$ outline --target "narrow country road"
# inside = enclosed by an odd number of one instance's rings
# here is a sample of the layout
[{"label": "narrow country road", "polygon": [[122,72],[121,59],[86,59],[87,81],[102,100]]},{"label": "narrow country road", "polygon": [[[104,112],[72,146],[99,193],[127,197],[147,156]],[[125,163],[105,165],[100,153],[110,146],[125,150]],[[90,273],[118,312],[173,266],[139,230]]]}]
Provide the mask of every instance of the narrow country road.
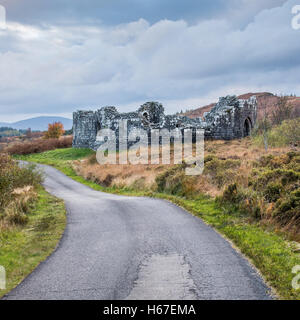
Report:
[{"label": "narrow country road", "polygon": [[74,181],[52,167],[40,166],[45,172],[45,188],[52,194],[65,200],[68,213],[68,223],[63,237],[56,251],[16,288],[9,293],[4,299],[117,299],[267,299],[271,299],[268,288],[258,274],[242,256],[234,250],[227,241],[199,219],[167,201],[148,198],[127,197],[102,193]]}]

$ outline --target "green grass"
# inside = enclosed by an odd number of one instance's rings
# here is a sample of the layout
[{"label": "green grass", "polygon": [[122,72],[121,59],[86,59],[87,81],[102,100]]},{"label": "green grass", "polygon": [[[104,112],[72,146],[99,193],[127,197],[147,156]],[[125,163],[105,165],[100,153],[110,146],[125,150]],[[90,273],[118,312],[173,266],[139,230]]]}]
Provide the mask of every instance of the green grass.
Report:
[{"label": "green grass", "polygon": [[[52,166],[58,169],[68,176],[76,181],[86,185],[96,190],[111,193],[127,195],[144,196],[146,192],[138,191],[125,187],[121,189],[113,187],[106,188],[95,183],[87,180],[80,176],[78,176],[71,166],[71,161],[75,160],[79,160],[90,156],[96,152],[89,149],[79,149],[67,148],[65,149],[58,149],[41,153],[34,154],[21,156],[14,156],[14,159],[21,160],[43,164]],[[147,196],[152,194],[147,192]]]},{"label": "green grass", "polygon": [[266,280],[276,291],[278,296],[283,299],[300,299],[300,290],[293,290],[291,283],[293,278],[292,269],[295,265],[300,265],[300,256],[294,252],[292,248],[283,235],[265,229],[258,223],[250,223],[248,217],[228,207],[223,207],[217,203],[214,199],[200,195],[197,199],[190,200],[162,193],[145,192],[137,191],[127,188],[120,189],[114,188],[105,188],[93,182],[85,180],[84,178],[76,175],[70,164],[70,160],[77,160],[86,157],[94,152],[84,149],[61,149],[28,156],[18,157],[20,159],[51,165],[57,168],[73,179],[90,187],[96,190],[124,195],[145,196],[149,196],[168,200],[184,208],[193,214],[201,218],[207,223],[212,226],[222,234],[233,242],[252,262],[260,271]]},{"label": "green grass", "polygon": [[22,156],[14,156],[15,159],[21,159],[29,161],[37,162],[38,161],[41,163],[58,162],[58,163],[67,161],[72,160],[77,160],[82,159],[91,155],[95,153],[95,152],[89,149],[83,149],[65,148],[61,148],[63,149],[59,149],[43,152],[44,153],[39,153]]},{"label": "green grass", "polygon": [[61,237],[65,228],[66,222],[66,218],[64,202],[48,194],[44,189],[40,188],[38,192],[38,199],[29,215],[28,213],[29,221],[25,226],[14,227],[8,230],[0,231],[0,265],[5,267],[7,276],[6,283],[6,290],[0,290],[0,297],[8,292],[15,287],[28,275],[44,260],[52,253]]}]

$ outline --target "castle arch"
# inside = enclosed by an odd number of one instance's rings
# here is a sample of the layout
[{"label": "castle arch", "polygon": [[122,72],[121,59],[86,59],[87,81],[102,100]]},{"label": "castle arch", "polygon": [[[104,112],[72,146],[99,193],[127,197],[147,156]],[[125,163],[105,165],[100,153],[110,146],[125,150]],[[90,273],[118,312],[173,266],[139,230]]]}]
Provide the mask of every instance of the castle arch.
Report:
[{"label": "castle arch", "polygon": [[247,117],[244,122],[243,127],[243,136],[245,137],[250,136],[252,128],[253,128],[252,122],[250,118],[248,117]]}]

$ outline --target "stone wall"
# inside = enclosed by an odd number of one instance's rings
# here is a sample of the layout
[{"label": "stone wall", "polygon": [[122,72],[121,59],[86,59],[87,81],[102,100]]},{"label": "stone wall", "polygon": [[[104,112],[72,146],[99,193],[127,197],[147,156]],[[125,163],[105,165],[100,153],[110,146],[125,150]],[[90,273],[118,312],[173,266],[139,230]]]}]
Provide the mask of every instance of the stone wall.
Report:
[{"label": "stone wall", "polygon": [[96,150],[99,144],[96,139],[97,133],[100,129],[111,129],[115,131],[117,135],[119,130],[118,125],[120,120],[124,119],[128,120],[128,125],[127,129],[128,133],[138,129],[143,129],[148,131],[150,136],[150,129],[164,129],[171,130],[178,129],[182,131],[185,129],[204,129],[206,139],[220,139],[229,140],[237,138],[241,138],[250,134],[251,130],[255,124],[257,116],[257,101],[255,95],[248,100],[239,100],[234,96],[228,96],[219,99],[219,101],[210,112],[204,114],[204,118],[191,119],[186,117],[175,115],[165,115],[163,106],[157,102],[148,102],[143,105],[135,112],[123,113],[119,113],[115,107],[104,107],[96,111],[78,111],[73,113],[73,147],[78,148],[90,148]]},{"label": "stone wall", "polygon": [[[204,114],[204,120],[205,122],[204,127],[207,138],[228,140],[245,137],[249,135],[256,122],[257,116],[257,101],[255,95],[248,100],[239,100],[234,96],[229,97],[221,98],[220,97],[219,101],[213,108],[210,112]],[[245,126],[249,125],[248,131],[245,131]]]}]

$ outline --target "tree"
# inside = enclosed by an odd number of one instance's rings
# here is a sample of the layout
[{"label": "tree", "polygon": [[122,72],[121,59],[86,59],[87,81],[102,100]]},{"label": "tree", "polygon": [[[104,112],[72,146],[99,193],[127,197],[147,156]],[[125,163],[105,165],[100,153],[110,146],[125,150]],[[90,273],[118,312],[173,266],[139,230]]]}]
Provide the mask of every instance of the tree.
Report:
[{"label": "tree", "polygon": [[268,132],[271,126],[269,119],[268,105],[267,98],[266,96],[263,96],[260,101],[260,107],[262,111],[263,115],[263,116],[258,125],[259,128],[258,129],[262,132],[264,144],[265,151],[267,152],[268,150]]},{"label": "tree", "polygon": [[299,146],[300,140],[300,118],[298,118],[291,120],[287,121],[283,121],[283,122],[280,128],[282,136],[286,139],[287,143],[294,147],[295,146]]},{"label": "tree", "polygon": [[293,110],[294,110],[293,106],[289,102],[289,98],[286,96],[280,96],[277,103],[274,107],[274,109],[272,112],[272,121],[274,125],[279,125],[285,120],[291,119],[292,118]]},{"label": "tree", "polygon": [[26,134],[26,138],[31,139],[32,137],[32,133],[31,128],[28,128],[26,131],[25,136]]},{"label": "tree", "polygon": [[73,133],[73,127],[72,129],[66,130],[65,129],[64,135],[72,135]]},{"label": "tree", "polygon": [[57,139],[63,135],[65,131],[64,130],[63,124],[60,122],[55,122],[53,123],[48,125],[48,131],[46,131],[44,136],[46,140],[47,139],[55,138]]}]

